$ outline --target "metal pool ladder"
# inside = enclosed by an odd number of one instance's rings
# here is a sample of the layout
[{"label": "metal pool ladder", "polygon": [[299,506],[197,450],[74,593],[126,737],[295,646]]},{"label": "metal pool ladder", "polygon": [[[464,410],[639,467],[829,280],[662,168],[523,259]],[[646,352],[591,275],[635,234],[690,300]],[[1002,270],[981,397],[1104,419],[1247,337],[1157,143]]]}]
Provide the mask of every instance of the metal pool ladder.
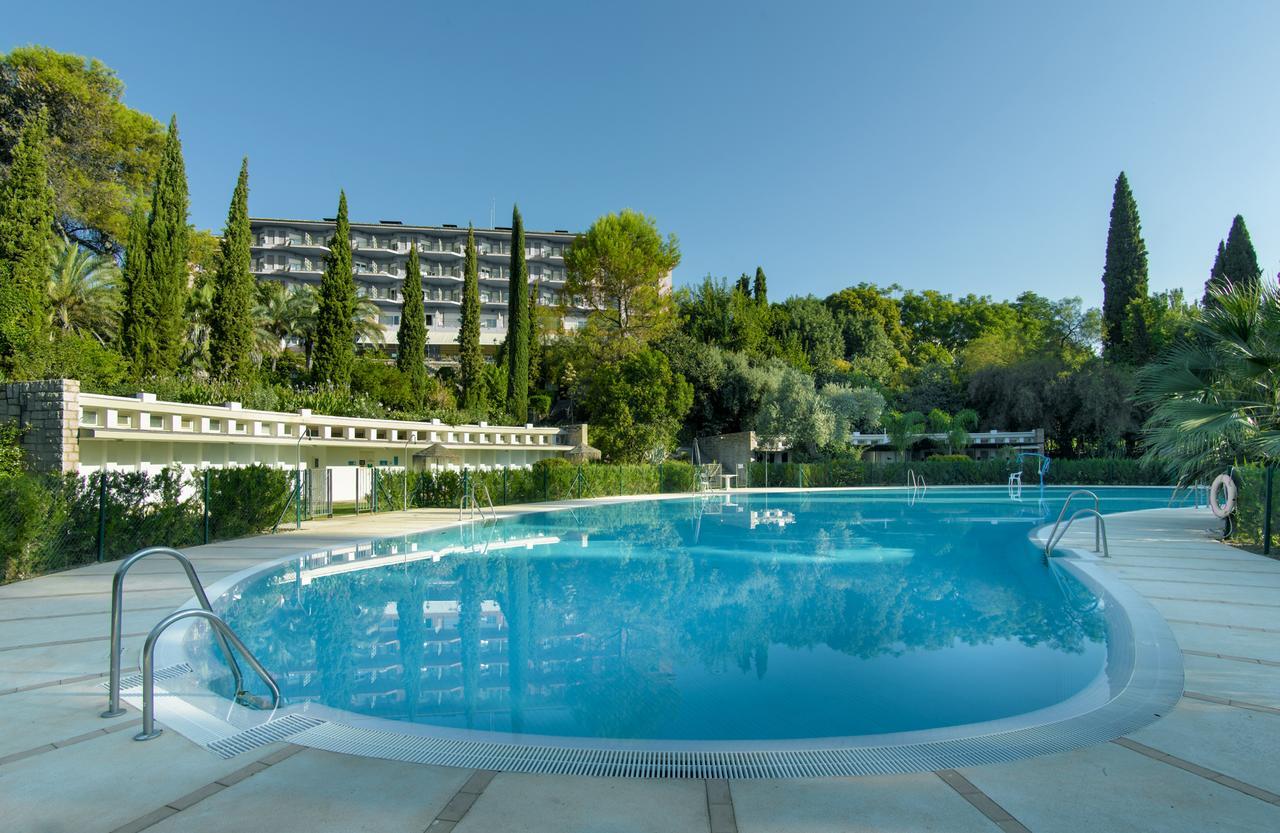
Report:
[{"label": "metal pool ladder", "polygon": [[[125,559],[117,569],[113,578],[110,642],[109,650],[110,662],[108,709],[100,715],[105,718],[113,718],[125,714],[120,705],[121,656],[124,580],[128,571],[140,560],[155,555],[164,555],[174,558],[182,565],[196,598],[202,608],[211,613],[212,608],[194,567],[188,558],[176,550],[168,547],[151,547],[142,549]],[[236,684],[236,698],[243,694],[243,676],[227,641],[221,632],[214,631],[231,670]]]},{"label": "metal pool ladder", "polygon": [[[1096,493],[1089,490],[1080,489],[1070,493],[1066,499],[1047,541],[1045,548],[1045,557],[1050,556],[1055,546],[1060,542],[1076,519],[1086,515],[1095,516],[1095,539],[1094,552],[1102,552],[1105,557],[1109,557],[1109,552],[1104,519],[1100,512],[1100,501]],[[1079,496],[1093,497],[1094,507],[1077,510],[1069,517],[1064,526],[1063,519],[1073,499]]]},{"label": "metal pool ladder", "polygon": [[[183,619],[195,617],[207,620],[213,628],[216,637],[224,645],[229,641],[239,652],[271,690],[273,697],[273,708],[277,708],[281,701],[281,694],[274,679],[248,649],[224,620],[208,609],[189,608],[172,613],[156,625],[148,635],[144,643],[142,670],[143,700],[143,721],[141,731],[133,737],[138,741],[146,741],[159,736],[163,731],[155,727],[154,702],[154,646],[161,634],[171,625]],[[242,694],[239,675],[237,674],[237,698]],[[239,669],[231,658],[232,667]],[[232,656],[228,649],[227,654],[229,660]]]}]

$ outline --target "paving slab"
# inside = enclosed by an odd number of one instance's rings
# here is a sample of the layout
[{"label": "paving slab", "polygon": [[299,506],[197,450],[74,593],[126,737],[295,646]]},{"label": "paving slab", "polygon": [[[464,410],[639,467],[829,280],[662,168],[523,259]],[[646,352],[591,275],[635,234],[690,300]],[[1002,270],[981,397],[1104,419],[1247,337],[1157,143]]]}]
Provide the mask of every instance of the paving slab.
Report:
[{"label": "paving slab", "polygon": [[1174,633],[1179,645],[1183,650],[1196,651],[1280,662],[1280,633],[1254,631],[1231,628],[1222,628],[1174,621],[1168,623]]},{"label": "paving slab", "polygon": [[699,780],[645,780],[533,775],[502,772],[495,777],[455,828],[456,833],[568,833],[706,833],[710,825],[704,783]]},{"label": "paving slab", "polygon": [[1173,712],[1161,720],[1130,735],[1133,740],[1280,795],[1280,757],[1275,753],[1280,747],[1280,716],[1184,698]]},{"label": "paving slab", "polygon": [[[1188,600],[1184,598],[1166,599],[1144,593],[1147,599],[1166,619],[1170,618],[1237,626],[1280,629],[1280,607],[1272,608],[1252,607],[1223,603]],[[1193,590],[1178,595],[1188,598],[1194,594]],[[1143,591],[1138,585],[1132,585],[1141,592]]]},{"label": "paving slab", "polygon": [[1184,654],[1185,690],[1213,695],[1223,698],[1242,701],[1280,709],[1280,668],[1235,661]]},{"label": "paving slab", "polygon": [[[108,640],[12,650],[0,652],[0,691],[34,684],[47,683],[91,673],[108,672]],[[122,652],[125,666],[135,667],[145,636],[126,637],[122,641]]]},{"label": "paving slab", "polygon": [[997,826],[933,773],[910,775],[794,781],[741,781],[730,784],[739,833],[870,833],[889,830],[912,831],[946,831],[950,833],[992,833],[999,830]]},{"label": "paving slab", "polygon": [[148,829],[157,833],[218,833],[229,830],[269,830],[273,833],[310,833],[324,829],[353,832],[422,831],[469,777],[471,770],[365,759],[316,750],[305,750],[206,798]]},{"label": "paving slab", "polygon": [[961,770],[966,777],[1034,833],[1081,833],[1085,831],[1124,831],[1128,833],[1263,833],[1280,829],[1280,808],[1222,785],[1108,742],[1063,754],[1033,758],[1014,763]]},{"label": "paving slab", "polygon": [[87,833],[111,830],[157,808],[165,802],[187,794],[244,765],[244,761],[222,759],[190,743],[175,732],[168,731],[152,741],[138,742],[132,740],[133,732],[124,731],[106,735],[71,746],[0,766],[0,796],[4,796],[3,830],[49,833]]},{"label": "paving slab", "polygon": [[109,720],[99,716],[107,704],[106,690],[100,686],[101,680],[92,680],[7,695],[0,700],[4,729],[0,734],[0,757],[99,730],[111,728],[119,723],[139,717],[139,713],[126,705],[126,714]]}]

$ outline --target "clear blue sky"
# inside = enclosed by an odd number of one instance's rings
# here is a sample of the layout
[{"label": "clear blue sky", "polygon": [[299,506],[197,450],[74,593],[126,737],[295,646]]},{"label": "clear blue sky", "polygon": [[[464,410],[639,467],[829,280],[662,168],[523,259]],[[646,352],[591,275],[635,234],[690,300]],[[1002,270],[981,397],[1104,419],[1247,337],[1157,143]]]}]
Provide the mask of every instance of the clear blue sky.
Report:
[{"label": "clear blue sky", "polygon": [[271,3],[26,3],[8,4],[0,50],[31,42],[101,58],[127,83],[126,102],[163,120],[176,111],[182,128],[195,224],[220,229],[241,155],[250,156],[252,214],[260,216],[332,217],[339,187],[347,189],[353,219],[488,225],[493,200],[501,225],[518,199],[529,227],[582,229],[601,213],[627,207],[643,210],[681,238],[678,283],[766,268],[772,295],[828,292],[862,280],[1009,298],[1025,289],[1097,303],[1112,185],[1118,170],[1126,169],[1139,203],[1155,289],[1183,286],[1198,296],[1216,247],[1236,213],[1244,214],[1267,274],[1280,268],[1280,126],[1277,3],[1074,3],[978,2],[891,3]]}]

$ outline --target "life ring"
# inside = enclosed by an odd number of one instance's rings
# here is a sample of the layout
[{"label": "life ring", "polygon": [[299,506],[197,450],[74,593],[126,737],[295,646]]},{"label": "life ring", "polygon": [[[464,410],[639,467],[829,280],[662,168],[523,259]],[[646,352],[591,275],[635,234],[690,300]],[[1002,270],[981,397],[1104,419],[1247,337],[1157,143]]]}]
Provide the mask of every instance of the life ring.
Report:
[{"label": "life ring", "polygon": [[[1237,488],[1233,478],[1227,474],[1221,474],[1213,482],[1210,488],[1209,499],[1209,508],[1216,517],[1224,519],[1230,516],[1236,510],[1237,494]],[[1225,500],[1220,502],[1219,497],[1221,491],[1225,491]]]}]

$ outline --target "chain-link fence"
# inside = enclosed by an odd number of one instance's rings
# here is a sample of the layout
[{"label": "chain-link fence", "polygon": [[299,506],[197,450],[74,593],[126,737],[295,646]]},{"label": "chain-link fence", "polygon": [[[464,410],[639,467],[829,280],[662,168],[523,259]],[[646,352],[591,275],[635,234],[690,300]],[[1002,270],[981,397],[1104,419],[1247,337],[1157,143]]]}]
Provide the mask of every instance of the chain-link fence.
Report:
[{"label": "chain-link fence", "polygon": [[25,474],[0,476],[0,575],[7,582],[86,563],[118,559],[148,545],[182,547],[246,536],[272,529],[295,492],[295,472],[260,466],[243,467],[194,471],[168,469],[157,473],[110,471],[93,473],[87,477]]}]

